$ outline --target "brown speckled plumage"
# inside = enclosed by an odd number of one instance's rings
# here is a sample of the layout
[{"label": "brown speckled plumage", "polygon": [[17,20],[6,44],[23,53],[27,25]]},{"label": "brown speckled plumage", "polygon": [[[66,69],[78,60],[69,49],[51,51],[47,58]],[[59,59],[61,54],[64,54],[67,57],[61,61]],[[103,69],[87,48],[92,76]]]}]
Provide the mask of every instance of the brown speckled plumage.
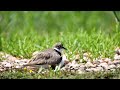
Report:
[{"label": "brown speckled plumage", "polygon": [[[29,66],[42,65],[48,65],[55,66],[61,62],[62,58],[61,53],[54,49],[48,49],[46,50],[45,50],[41,52],[39,52],[37,56],[32,59],[34,60],[32,60],[27,64],[23,66]],[[60,48],[64,48],[65,49],[62,44],[59,43],[57,44],[53,47],[60,49]]]}]

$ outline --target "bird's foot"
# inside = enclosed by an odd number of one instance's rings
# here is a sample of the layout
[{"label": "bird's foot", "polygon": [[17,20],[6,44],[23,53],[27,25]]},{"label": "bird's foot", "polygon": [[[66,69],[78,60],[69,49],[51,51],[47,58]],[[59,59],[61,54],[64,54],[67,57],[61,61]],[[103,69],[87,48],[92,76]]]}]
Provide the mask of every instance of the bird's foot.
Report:
[{"label": "bird's foot", "polygon": [[56,72],[60,71],[60,67],[58,66],[57,65],[54,71],[55,72]]}]

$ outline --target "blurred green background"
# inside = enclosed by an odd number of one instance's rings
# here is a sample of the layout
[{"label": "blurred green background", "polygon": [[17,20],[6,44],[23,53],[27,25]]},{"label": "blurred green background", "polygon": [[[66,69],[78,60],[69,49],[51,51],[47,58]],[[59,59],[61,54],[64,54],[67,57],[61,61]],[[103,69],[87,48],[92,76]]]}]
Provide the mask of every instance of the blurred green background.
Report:
[{"label": "blurred green background", "polygon": [[[97,34],[96,35],[94,34],[96,31],[100,31],[105,32],[106,36],[107,35],[114,32],[116,27],[116,22],[115,17],[112,11],[1,11],[0,14],[0,29],[2,40],[0,41],[1,47],[0,45],[0,50],[10,53],[14,55],[18,55],[18,56],[22,55],[27,57],[31,53],[39,48],[41,50],[45,48],[50,47],[56,42],[59,41],[63,41],[67,43],[68,45],[66,46],[70,49],[71,48],[73,43],[75,44],[76,42],[77,41],[82,43],[86,42],[85,43],[85,46],[83,43],[82,45],[80,49],[84,47],[84,48],[88,48],[91,47],[92,44],[87,47],[86,44],[87,43],[92,43],[92,38],[96,38]],[[87,31],[88,35],[91,35],[90,41],[85,41],[86,39],[84,37],[88,36],[85,34]],[[63,38],[60,39],[61,36],[57,37],[59,34],[64,35]],[[78,46],[74,47],[72,51],[74,50]],[[94,36],[95,37],[91,37],[93,32]],[[35,48],[33,44],[37,44]],[[83,42],[81,39],[81,38],[84,38]],[[82,33],[84,34],[82,37]],[[42,47],[38,46],[41,45]],[[47,44],[47,45],[44,44],[48,43]],[[91,51],[93,49],[92,47]],[[55,40],[53,39],[56,38]]]},{"label": "blurred green background", "polygon": [[0,27],[2,31],[6,32],[10,30],[12,31],[19,30],[23,30],[27,29],[29,30],[33,29],[39,31],[44,30],[48,31],[55,30],[65,30],[68,26],[71,27],[70,31],[74,31],[72,29],[73,26],[77,28],[85,28],[85,30],[90,30],[92,28],[98,28],[102,27],[104,30],[104,28],[108,30],[112,29],[112,28],[115,24],[115,18],[112,11],[1,11],[0,14]]}]

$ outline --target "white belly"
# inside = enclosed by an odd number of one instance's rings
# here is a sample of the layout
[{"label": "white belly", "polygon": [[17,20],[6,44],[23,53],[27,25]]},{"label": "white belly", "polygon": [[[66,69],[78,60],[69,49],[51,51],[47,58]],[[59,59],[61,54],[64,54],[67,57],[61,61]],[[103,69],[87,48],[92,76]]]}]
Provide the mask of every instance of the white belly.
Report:
[{"label": "white belly", "polygon": [[66,59],[67,59],[65,55],[63,55],[62,58],[62,60],[59,65],[60,65],[60,69],[64,64]]},{"label": "white belly", "polygon": [[57,65],[54,71],[60,70],[60,69],[65,63],[66,58],[67,59],[65,55],[64,56],[63,54],[62,59],[58,66]]}]

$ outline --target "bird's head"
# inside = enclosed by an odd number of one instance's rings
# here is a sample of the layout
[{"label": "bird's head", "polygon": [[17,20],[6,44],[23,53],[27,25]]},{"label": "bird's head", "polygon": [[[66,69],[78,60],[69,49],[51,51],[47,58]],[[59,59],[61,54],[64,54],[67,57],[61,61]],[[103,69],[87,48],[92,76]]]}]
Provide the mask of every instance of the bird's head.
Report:
[{"label": "bird's head", "polygon": [[60,43],[55,44],[54,49],[60,52],[64,49],[64,50],[68,50],[63,46],[63,44],[59,42]]}]

